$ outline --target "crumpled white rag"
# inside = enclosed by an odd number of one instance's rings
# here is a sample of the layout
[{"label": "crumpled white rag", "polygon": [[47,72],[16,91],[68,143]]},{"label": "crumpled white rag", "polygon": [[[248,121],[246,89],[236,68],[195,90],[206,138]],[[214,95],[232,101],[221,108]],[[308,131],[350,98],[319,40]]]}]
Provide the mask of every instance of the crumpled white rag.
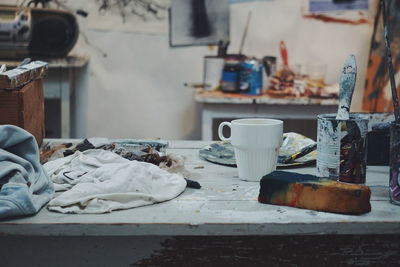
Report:
[{"label": "crumpled white rag", "polygon": [[49,202],[48,209],[54,211],[65,213],[101,213],[108,212],[119,209],[125,209],[142,206],[165,201],[175,198],[185,190],[186,186],[186,182],[181,174],[170,173],[152,164],[148,163],[128,160],[112,152],[99,149],[94,149],[81,152],[78,151],[67,157],[48,162],[43,166],[54,183],[56,191],[62,191],[67,190]]}]

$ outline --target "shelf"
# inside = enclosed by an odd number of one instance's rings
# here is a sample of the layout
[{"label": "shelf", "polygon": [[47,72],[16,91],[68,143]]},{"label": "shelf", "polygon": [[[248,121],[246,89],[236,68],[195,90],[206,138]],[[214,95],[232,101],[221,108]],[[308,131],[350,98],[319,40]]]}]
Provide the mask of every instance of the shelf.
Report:
[{"label": "shelf", "polygon": [[[49,68],[77,68],[84,67],[89,61],[89,56],[85,55],[68,55],[68,56],[61,58],[36,58],[33,60],[39,60],[47,62]],[[6,65],[8,69],[16,67],[21,61],[21,60],[0,59],[0,64],[4,64]]]},{"label": "shelf", "polygon": [[318,98],[296,97],[272,97],[266,94],[262,95],[245,95],[233,93],[226,93],[217,90],[213,91],[208,91],[201,89],[197,89],[195,95],[195,101],[201,103],[216,103],[239,104],[276,104],[303,105],[338,105],[338,98]]}]

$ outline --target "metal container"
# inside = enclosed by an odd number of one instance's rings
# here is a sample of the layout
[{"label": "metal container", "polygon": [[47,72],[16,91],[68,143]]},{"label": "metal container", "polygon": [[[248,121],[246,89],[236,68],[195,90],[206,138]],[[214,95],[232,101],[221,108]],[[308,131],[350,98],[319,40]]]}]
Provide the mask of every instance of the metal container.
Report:
[{"label": "metal container", "polygon": [[366,177],[366,160],[367,150],[368,116],[361,114],[356,114],[352,113],[349,120],[336,120],[336,114],[324,114],[318,115],[317,146],[317,176],[337,180],[343,182],[359,184],[364,184]]},{"label": "metal container", "polygon": [[263,66],[259,60],[253,58],[245,60],[241,63],[240,78],[240,93],[244,94],[253,95],[258,95],[262,93],[263,79],[262,80],[263,74]]},{"label": "metal container", "polygon": [[225,56],[225,61],[223,70],[222,74],[221,89],[223,92],[232,93],[238,93],[239,91],[240,78],[241,64],[241,58],[237,56],[227,56],[226,58]]}]

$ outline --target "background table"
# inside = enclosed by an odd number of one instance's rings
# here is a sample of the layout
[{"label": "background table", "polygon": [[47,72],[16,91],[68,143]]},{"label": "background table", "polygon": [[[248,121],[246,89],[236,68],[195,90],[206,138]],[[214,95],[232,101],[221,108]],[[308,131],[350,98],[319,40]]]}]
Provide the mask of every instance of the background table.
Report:
[{"label": "background table", "polygon": [[[292,119],[315,120],[318,114],[337,112],[338,103],[338,99],[309,98],[301,97],[297,98],[289,97],[275,98],[267,95],[255,96],[251,96],[228,93],[224,93],[221,91],[208,91],[197,89],[195,95],[195,101],[201,104],[201,122],[202,140],[211,140],[215,139],[213,133],[214,126],[213,121],[221,118],[228,119],[251,117],[265,117],[279,119]],[[309,135],[307,136],[314,137]]]},{"label": "background table", "polygon": [[[214,266],[225,264],[247,266],[251,263],[268,265],[268,264],[289,266],[293,264],[309,266],[310,262],[318,266],[335,266],[353,264],[395,266],[400,260],[400,206],[389,204],[388,193],[388,167],[368,167],[367,182],[372,191],[372,212],[358,216],[335,214],[281,206],[262,204],[257,201],[259,184],[255,182],[246,182],[238,179],[236,168],[218,165],[204,161],[198,157],[198,150],[210,142],[196,141],[171,141],[167,152],[186,156],[185,177],[198,181],[202,186],[201,190],[188,189],[180,196],[170,201],[149,206],[113,212],[108,214],[86,215],[63,214],[50,212],[43,208],[36,216],[0,221],[0,255],[3,266],[35,266],[46,261],[46,266],[153,266],[168,265],[183,266],[188,265],[195,266],[207,264]],[[301,173],[315,173],[315,167],[289,169]]]},{"label": "background table", "polygon": [[[54,117],[54,114],[58,114],[54,110],[50,110],[48,103],[45,103],[45,108],[46,118],[51,118],[54,120],[46,119],[46,137],[52,137],[71,138],[71,95],[74,91],[77,83],[75,70],[85,67],[88,63],[89,57],[85,55],[85,56],[70,55],[63,58],[43,58],[39,60],[47,62],[49,70],[47,76],[43,78],[44,84],[44,98],[50,100],[55,99],[59,100],[60,118]],[[9,70],[19,65],[20,61],[0,59],[0,65],[5,64]],[[54,125],[60,122],[60,126]],[[55,129],[59,127],[61,129]]]}]

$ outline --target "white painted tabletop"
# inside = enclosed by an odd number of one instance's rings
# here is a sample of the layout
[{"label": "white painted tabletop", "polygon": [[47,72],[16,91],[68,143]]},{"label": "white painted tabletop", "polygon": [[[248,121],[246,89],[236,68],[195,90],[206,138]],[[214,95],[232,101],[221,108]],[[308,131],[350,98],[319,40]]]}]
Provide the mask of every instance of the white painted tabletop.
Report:
[{"label": "white painted tabletop", "polygon": [[235,93],[226,93],[217,90],[213,91],[208,91],[200,89],[196,90],[195,97],[195,101],[199,103],[212,104],[270,104],[293,105],[338,105],[338,98],[321,98],[299,97],[292,97],[288,96],[284,97],[273,97],[266,94],[262,95],[247,95]]},{"label": "white painted tabletop", "polygon": [[[184,193],[172,200],[154,205],[96,215],[85,215],[63,214],[51,212],[44,208],[35,216],[9,220],[0,221],[0,235],[77,236],[89,235],[94,236],[129,236],[152,235],[299,235],[310,234],[314,235],[329,234],[375,234],[400,233],[400,207],[389,203],[388,193],[389,167],[377,167],[369,166],[367,172],[367,183],[372,191],[372,212],[362,215],[345,215],[313,211],[282,206],[263,204],[257,201],[259,186],[258,182],[247,182],[239,180],[236,168],[219,165],[207,162],[199,158],[198,153],[199,149],[210,142],[204,141],[170,141],[167,152],[186,156],[185,169],[185,177],[197,181],[201,184],[202,189],[193,189],[187,188]],[[306,167],[287,170],[302,173],[315,174],[315,167]]]}]

